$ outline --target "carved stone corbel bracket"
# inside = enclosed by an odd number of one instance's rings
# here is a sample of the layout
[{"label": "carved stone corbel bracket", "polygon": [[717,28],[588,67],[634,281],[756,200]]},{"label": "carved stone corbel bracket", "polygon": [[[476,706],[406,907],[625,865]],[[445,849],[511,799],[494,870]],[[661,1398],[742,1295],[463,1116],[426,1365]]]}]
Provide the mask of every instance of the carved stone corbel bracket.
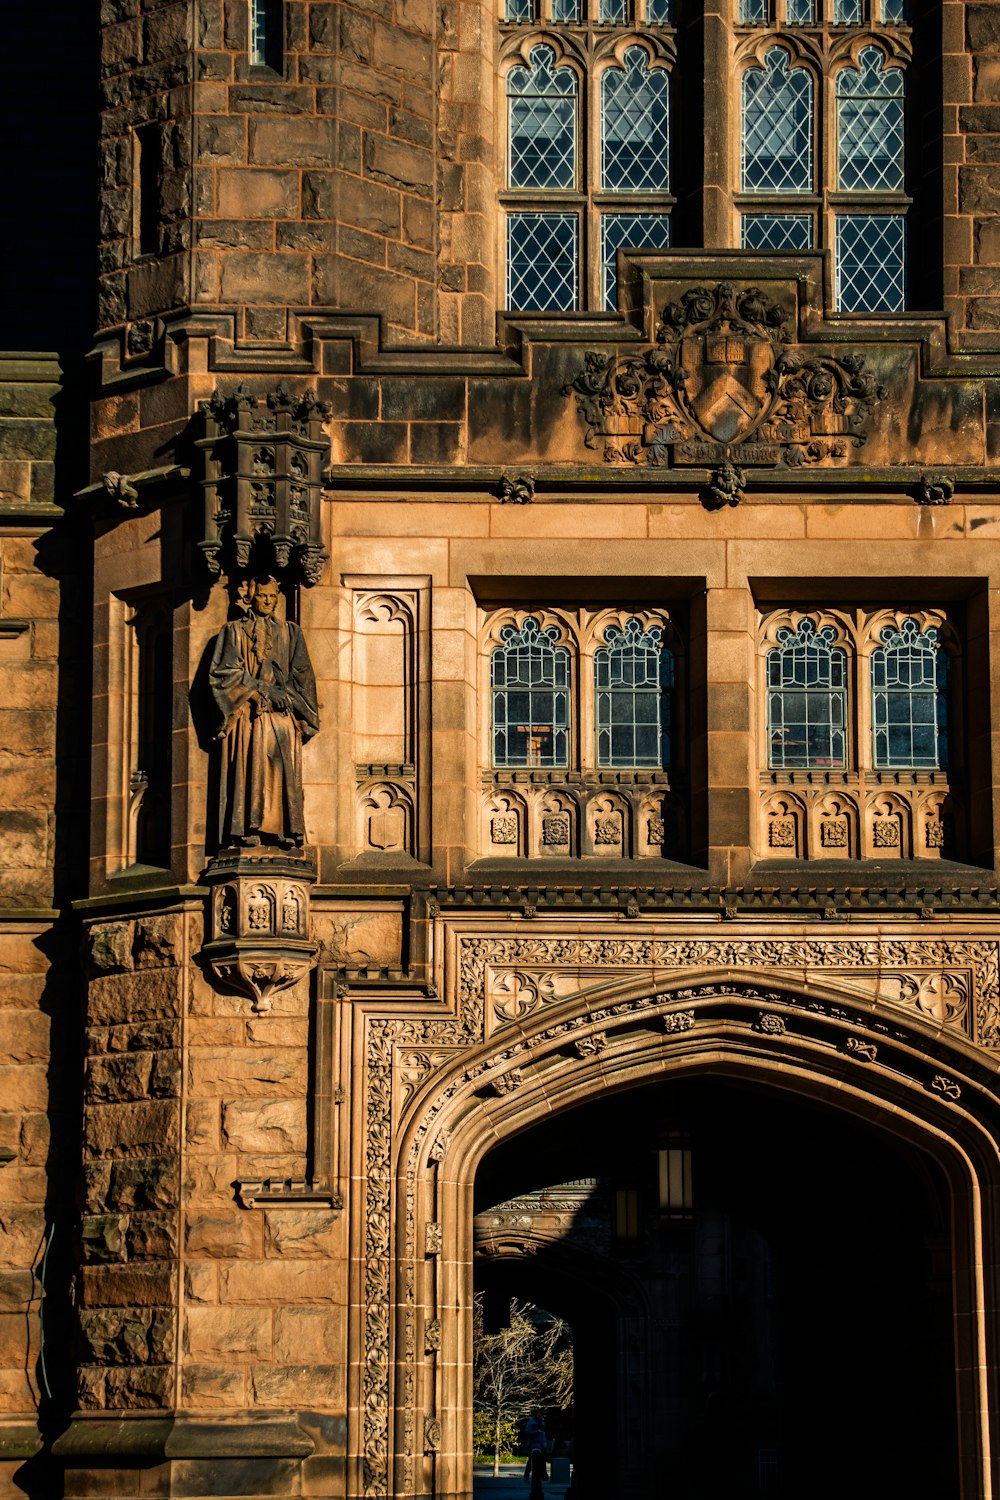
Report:
[{"label": "carved stone corbel bracket", "polygon": [[210,936],[201,953],[204,962],[220,987],[248,997],[255,1015],[269,1012],[274,995],[294,985],[307,974],[316,961],[318,947],[309,934],[309,886],[316,880],[316,868],[307,856],[264,848],[217,857],[209,867],[204,878],[212,887],[208,928]]}]

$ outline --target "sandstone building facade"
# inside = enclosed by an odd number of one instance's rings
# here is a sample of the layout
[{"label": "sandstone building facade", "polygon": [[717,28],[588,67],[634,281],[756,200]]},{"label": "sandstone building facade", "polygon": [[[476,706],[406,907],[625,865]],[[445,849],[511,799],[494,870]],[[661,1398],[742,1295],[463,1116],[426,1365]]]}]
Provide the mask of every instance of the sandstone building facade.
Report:
[{"label": "sandstone building facade", "polygon": [[[25,211],[5,253],[13,299],[0,368],[0,652],[3,695],[0,956],[0,1487],[11,1497],[470,1495],[473,1290],[531,1296],[573,1321],[578,1358],[577,1485],[583,1495],[921,1495],[983,1500],[996,1492],[1000,1353],[1000,750],[991,701],[1000,651],[1000,6],[949,0],[435,0],[103,0],[65,20],[52,90],[20,77],[8,98],[22,131],[8,174]],[[16,58],[50,47],[44,15],[15,21]]]}]

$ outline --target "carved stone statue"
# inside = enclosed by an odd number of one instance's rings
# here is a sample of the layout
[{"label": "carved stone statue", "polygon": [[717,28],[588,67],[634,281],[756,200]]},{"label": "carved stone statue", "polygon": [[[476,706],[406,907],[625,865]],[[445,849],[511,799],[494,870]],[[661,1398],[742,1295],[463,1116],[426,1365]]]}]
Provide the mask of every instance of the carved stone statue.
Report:
[{"label": "carved stone statue", "polygon": [[211,691],[224,719],[218,734],[222,744],[219,821],[220,845],[258,845],[267,840],[286,847],[301,846],[305,836],[300,748],[319,728],[315,677],[302,632],[297,624],[274,618],[280,590],[276,581],[270,577],[253,581],[248,594],[249,611],[244,618],[227,623],[217,637],[210,672]]}]

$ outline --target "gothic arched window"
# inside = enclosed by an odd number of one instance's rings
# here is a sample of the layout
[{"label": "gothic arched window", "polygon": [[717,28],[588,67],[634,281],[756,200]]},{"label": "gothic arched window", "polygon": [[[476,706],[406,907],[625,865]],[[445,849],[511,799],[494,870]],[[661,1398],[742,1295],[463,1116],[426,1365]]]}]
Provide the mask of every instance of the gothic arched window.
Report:
[{"label": "gothic arched window", "polygon": [[769,763],[773,769],[838,768],[847,765],[847,652],[836,643],[836,632],[830,625],[817,629],[813,621],[805,617],[795,630],[785,627],[777,632],[778,645],[767,653],[766,666]]},{"label": "gothic arched window", "polygon": [[742,77],[742,186],[744,192],[771,193],[804,193],[813,191],[813,84],[811,76],[803,67],[791,67],[791,55],[783,48],[775,46],[766,53],[763,67],[749,68]]},{"label": "gothic arched window", "polygon": [[[507,306],[517,311],[569,311],[585,306],[613,308],[617,301],[617,250],[663,249],[670,245],[669,84],[665,38],[640,37],[611,49],[609,28],[630,28],[634,23],[634,0],[544,0],[554,26],[576,27],[586,6],[591,24],[571,33],[574,66],[583,53],[588,61],[585,91],[578,91],[576,71],[567,61],[557,61],[556,48],[541,40],[529,49],[530,67],[517,61],[506,76],[510,122],[506,204],[507,242]],[[669,0],[644,0],[645,26],[665,31],[669,26]],[[537,19],[535,0],[507,0],[507,23]],[[580,114],[598,123],[594,133],[579,130]]]},{"label": "gothic arched window", "polygon": [[875,768],[880,769],[944,769],[948,764],[948,733],[947,706],[948,658],[940,643],[938,629],[931,627],[922,630],[916,620],[908,617],[899,628],[889,627],[882,632],[881,643],[871,654],[872,714]]},{"label": "gothic arched window", "polygon": [[500,630],[501,644],[493,650],[490,663],[491,687],[491,722],[493,765],[497,767],[562,767],[568,763],[570,708],[570,651],[558,643],[559,631],[553,626],[541,630],[536,618],[527,616],[520,629],[511,624]]},{"label": "gothic arched window", "polygon": [[644,630],[639,619],[632,618],[623,629],[610,626],[605,635],[606,644],[595,651],[594,662],[598,767],[666,768],[670,761],[670,699],[674,676],[673,654],[663,645],[663,630],[656,625]]}]

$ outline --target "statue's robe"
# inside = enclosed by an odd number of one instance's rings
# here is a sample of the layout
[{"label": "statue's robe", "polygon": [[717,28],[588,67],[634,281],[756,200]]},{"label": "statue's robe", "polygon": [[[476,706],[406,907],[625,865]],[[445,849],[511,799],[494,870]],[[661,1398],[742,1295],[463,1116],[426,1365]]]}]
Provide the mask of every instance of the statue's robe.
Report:
[{"label": "statue's robe", "polygon": [[[304,838],[301,744],[317,732],[319,725],[315,678],[301,629],[294,623],[250,615],[247,619],[228,623],[218,635],[210,671],[211,690],[223,719],[219,734],[222,744],[219,820],[219,843],[223,846],[254,836],[267,835],[297,843]],[[285,709],[275,708],[273,699],[285,700]]]}]

